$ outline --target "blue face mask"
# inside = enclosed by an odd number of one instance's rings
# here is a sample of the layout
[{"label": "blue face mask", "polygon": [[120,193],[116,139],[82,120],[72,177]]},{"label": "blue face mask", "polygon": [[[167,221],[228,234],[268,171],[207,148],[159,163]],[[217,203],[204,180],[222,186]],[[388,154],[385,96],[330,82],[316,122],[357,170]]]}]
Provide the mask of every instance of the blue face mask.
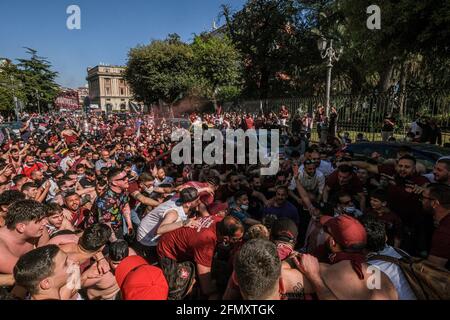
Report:
[{"label": "blue face mask", "polygon": [[249,206],[247,205],[241,205],[240,208],[245,211],[247,211],[249,208]]},{"label": "blue face mask", "polygon": [[343,211],[348,214],[355,214],[353,213],[357,210],[356,209],[354,206],[351,206],[343,208]]}]

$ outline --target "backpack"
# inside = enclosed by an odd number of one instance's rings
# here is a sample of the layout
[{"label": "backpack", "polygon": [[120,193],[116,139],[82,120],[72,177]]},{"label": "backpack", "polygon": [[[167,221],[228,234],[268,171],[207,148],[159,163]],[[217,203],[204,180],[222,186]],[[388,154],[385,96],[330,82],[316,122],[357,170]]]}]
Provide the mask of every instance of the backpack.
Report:
[{"label": "backpack", "polygon": [[444,268],[435,265],[427,260],[421,258],[411,257],[401,250],[395,249],[402,257],[399,259],[389,256],[373,254],[368,257],[368,260],[380,260],[392,263],[398,266],[402,271],[411,288],[415,294],[418,300],[450,300],[450,272]]},{"label": "backpack", "polygon": [[173,260],[163,257],[160,262],[161,269],[162,269],[167,280],[169,287],[169,291],[168,300],[181,300],[185,299],[187,295],[191,293],[193,285],[195,284],[196,280],[195,281],[196,269],[194,263],[188,261],[179,263]]}]

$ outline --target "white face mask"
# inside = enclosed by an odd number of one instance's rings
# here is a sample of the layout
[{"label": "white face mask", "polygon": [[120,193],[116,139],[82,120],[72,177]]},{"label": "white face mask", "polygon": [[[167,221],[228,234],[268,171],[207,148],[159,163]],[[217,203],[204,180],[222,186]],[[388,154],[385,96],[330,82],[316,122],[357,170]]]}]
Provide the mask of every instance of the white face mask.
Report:
[{"label": "white face mask", "polygon": [[247,205],[241,205],[240,208],[245,211],[247,211],[249,208],[249,206]]},{"label": "white face mask", "polygon": [[154,186],[152,186],[148,188],[145,188],[145,192],[149,194],[151,194],[153,192],[154,188]]}]

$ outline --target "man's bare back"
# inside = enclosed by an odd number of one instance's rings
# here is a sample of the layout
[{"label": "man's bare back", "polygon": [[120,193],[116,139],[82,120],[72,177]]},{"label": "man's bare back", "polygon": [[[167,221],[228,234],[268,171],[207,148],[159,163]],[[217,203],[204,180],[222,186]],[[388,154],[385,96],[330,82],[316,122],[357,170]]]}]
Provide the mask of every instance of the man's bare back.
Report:
[{"label": "man's bare back", "polygon": [[[364,275],[364,279],[360,280],[351,265],[350,261],[346,260],[333,265],[320,263],[320,276],[333,299],[346,300],[397,300],[398,296],[395,288],[387,276],[383,272],[379,272],[380,277],[379,285],[379,289],[369,289],[370,285],[375,284],[374,278],[376,274],[369,272],[367,264],[362,264],[362,270]],[[300,289],[305,294],[317,293],[315,287],[307,277],[298,270],[287,263],[283,261],[282,273],[282,277],[286,292],[299,294]]]},{"label": "man's bare back", "polygon": [[22,242],[15,239],[13,231],[9,230],[6,228],[0,228],[0,273],[5,274],[11,274],[16,263],[19,258],[24,254],[34,249],[35,245],[30,242]]},{"label": "man's bare back", "polygon": [[82,279],[84,279],[82,286],[87,288],[87,295],[89,300],[113,300],[116,296],[120,289],[117,284],[115,277],[110,271],[103,274],[104,275],[100,274],[96,265],[93,265],[83,273]]},{"label": "man's bare back", "polygon": [[[369,270],[367,264],[362,264],[362,271],[364,275],[364,279],[360,280],[353,269],[349,259],[332,265],[324,264],[320,264],[321,275],[323,280],[329,288],[339,300],[397,300],[398,296],[395,288],[387,276],[382,272],[375,273]],[[379,275],[379,288],[373,288],[371,287],[377,283],[375,277]]]}]

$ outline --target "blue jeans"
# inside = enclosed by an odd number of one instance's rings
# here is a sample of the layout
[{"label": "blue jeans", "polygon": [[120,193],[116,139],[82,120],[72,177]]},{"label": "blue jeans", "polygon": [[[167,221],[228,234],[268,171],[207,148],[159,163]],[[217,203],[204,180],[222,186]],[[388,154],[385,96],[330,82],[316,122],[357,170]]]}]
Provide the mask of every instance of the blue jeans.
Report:
[{"label": "blue jeans", "polygon": [[[140,220],[136,211],[135,210],[131,210],[131,220],[133,224],[135,224],[139,226],[141,221]],[[124,235],[127,234],[128,234],[128,227],[124,216],[123,218],[123,231]]]}]

